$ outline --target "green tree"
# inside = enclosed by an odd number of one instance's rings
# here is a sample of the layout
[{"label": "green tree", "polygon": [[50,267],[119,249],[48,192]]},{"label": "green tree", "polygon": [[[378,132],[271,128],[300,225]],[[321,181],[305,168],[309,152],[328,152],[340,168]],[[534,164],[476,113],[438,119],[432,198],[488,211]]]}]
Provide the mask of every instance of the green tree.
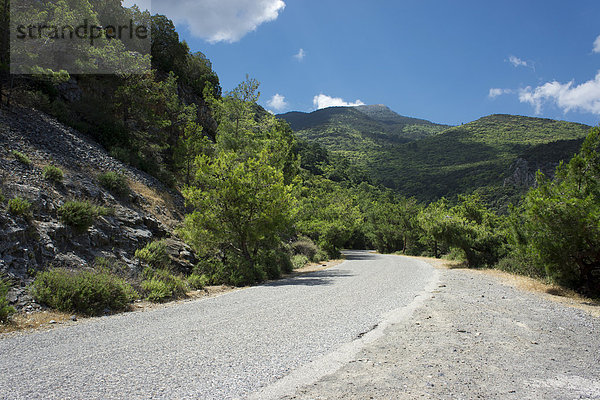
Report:
[{"label": "green tree", "polygon": [[355,197],[348,191],[331,181],[321,178],[316,178],[311,182],[305,182],[305,186],[301,190],[298,215],[296,226],[299,232],[309,237],[319,244],[322,249],[326,251],[331,258],[340,257],[340,251],[350,240],[357,229],[363,222],[363,217]]},{"label": "green tree", "polygon": [[448,248],[460,249],[463,253],[469,266],[473,267],[493,265],[498,261],[505,247],[506,233],[502,220],[485,206],[478,194],[468,196],[459,196],[459,204],[449,209],[445,199],[431,204],[422,211],[419,216],[420,223],[427,236],[433,239],[436,254],[438,244],[442,244]]},{"label": "green tree", "polygon": [[545,269],[548,276],[558,283],[596,295],[600,294],[600,226],[600,156],[600,127],[592,128],[580,151],[568,164],[563,164],[558,167],[555,179],[551,181],[538,173],[538,187],[529,191],[520,208],[515,210],[517,214],[513,228],[513,241],[518,251],[527,256]]},{"label": "green tree", "polygon": [[394,198],[390,199],[384,197],[373,203],[367,212],[368,222],[368,235],[378,251],[385,253],[389,253],[399,251],[406,253],[409,245],[409,240],[413,239],[417,230],[416,217],[418,211],[417,202],[413,199],[400,199]]},{"label": "green tree", "polygon": [[186,216],[183,232],[187,240],[203,255],[221,251],[227,264],[232,268],[232,274],[238,276],[243,284],[261,279],[261,266],[257,264],[260,251],[277,248],[281,240],[280,236],[290,227],[293,214],[292,186],[284,184],[283,172],[270,165],[270,156],[267,151],[263,151],[256,157],[240,160],[234,152],[222,151],[216,157],[200,156],[197,160],[196,186],[189,188],[183,192],[188,205],[193,207],[194,211]]}]

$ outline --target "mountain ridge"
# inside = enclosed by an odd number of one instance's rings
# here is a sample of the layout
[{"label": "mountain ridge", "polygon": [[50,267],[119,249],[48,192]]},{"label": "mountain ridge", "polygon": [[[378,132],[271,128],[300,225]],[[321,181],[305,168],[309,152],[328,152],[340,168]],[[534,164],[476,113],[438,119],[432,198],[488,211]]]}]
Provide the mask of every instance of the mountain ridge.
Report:
[{"label": "mountain ridge", "polygon": [[[516,202],[528,187],[535,184],[535,174],[538,169],[551,177],[560,160],[569,160],[578,150],[591,127],[585,124],[534,117],[505,114],[492,114],[468,123],[453,127],[440,125],[446,128],[432,132],[401,136],[386,130],[382,120],[404,118],[383,105],[353,107],[351,111],[346,108],[326,109],[311,113],[288,113],[286,120],[293,120],[292,128],[298,137],[309,142],[314,142],[324,147],[330,152],[341,156],[367,170],[375,181],[395,190],[401,194],[427,202],[443,197],[454,197],[462,193],[470,193],[477,190],[489,197],[491,202]],[[355,120],[350,117],[361,114],[366,118]],[[428,127],[426,120],[420,127]],[[351,124],[361,120],[363,124]],[[318,120],[315,115],[325,116]],[[372,121],[369,126],[363,121]]]}]

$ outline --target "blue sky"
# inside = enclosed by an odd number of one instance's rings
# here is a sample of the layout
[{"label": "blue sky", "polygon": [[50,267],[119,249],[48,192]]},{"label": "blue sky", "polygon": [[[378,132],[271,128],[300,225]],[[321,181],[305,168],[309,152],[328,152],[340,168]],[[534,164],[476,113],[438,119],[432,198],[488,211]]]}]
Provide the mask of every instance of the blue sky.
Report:
[{"label": "blue sky", "polygon": [[424,118],[438,123],[457,124],[495,113],[505,113],[561,119],[597,125],[600,121],[600,2],[596,0],[521,0],[517,1],[429,0],[201,0],[193,2],[178,0],[153,0],[153,11],[165,14],[174,20],[182,38],[186,40],[193,51],[202,51],[211,60],[225,91],[232,89],[248,75],[261,81],[261,104],[274,112],[309,111],[329,105],[350,103],[385,104],[402,115]]}]

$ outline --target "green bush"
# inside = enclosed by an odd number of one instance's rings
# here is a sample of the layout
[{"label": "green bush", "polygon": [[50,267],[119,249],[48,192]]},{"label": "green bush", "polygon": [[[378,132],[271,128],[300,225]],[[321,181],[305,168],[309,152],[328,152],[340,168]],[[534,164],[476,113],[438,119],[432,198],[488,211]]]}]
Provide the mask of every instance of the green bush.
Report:
[{"label": "green bush", "polygon": [[210,279],[207,275],[194,273],[187,277],[187,282],[190,288],[197,290],[200,290],[209,285],[210,281]]},{"label": "green bush", "polygon": [[21,152],[14,150],[10,152],[18,161],[25,165],[30,166],[32,163],[28,156]]},{"label": "green bush", "polygon": [[316,262],[322,262],[329,261],[329,257],[327,252],[321,249],[319,249],[315,255],[313,261]]},{"label": "green bush", "polygon": [[76,312],[88,315],[100,315],[107,309],[114,311],[125,310],[132,301],[138,298],[137,293],[126,281],[110,273],[103,271],[72,271],[64,269],[54,269],[38,273],[33,284],[33,295],[38,302],[59,310],[67,312]]},{"label": "green bush", "polygon": [[170,271],[163,269],[154,270],[148,267],[144,272],[146,279],[141,284],[142,289],[146,295],[146,299],[153,302],[162,302],[171,299],[185,296],[187,290],[187,286],[185,281],[182,277],[174,275]]},{"label": "green bush", "polygon": [[193,274],[206,276],[208,279],[208,285],[218,285],[225,284],[229,283],[229,276],[230,272],[223,262],[215,258],[208,258],[204,259],[201,259],[194,268]]},{"label": "green bush", "polygon": [[129,189],[127,179],[122,173],[114,172],[108,172],[99,175],[98,178],[100,185],[112,193],[120,197],[126,197],[129,193]]},{"label": "green bush", "polygon": [[15,312],[14,307],[10,306],[6,297],[11,286],[9,281],[4,278],[0,277],[0,322],[7,322],[10,315]]},{"label": "green bush", "polygon": [[294,269],[298,269],[303,267],[309,263],[309,261],[308,257],[302,254],[297,254],[293,256],[292,257],[291,261]]},{"label": "green bush", "polygon": [[314,261],[315,256],[318,252],[318,248],[316,244],[309,238],[304,236],[300,236],[296,241],[291,244],[294,254],[299,255],[303,255],[309,260]]},{"label": "green bush", "polygon": [[57,167],[52,165],[49,165],[43,168],[43,175],[44,179],[54,182],[58,183],[62,182],[64,175],[61,169]]},{"label": "green bush", "polygon": [[30,215],[31,211],[31,203],[25,199],[18,197],[9,200],[8,207],[8,211],[13,215],[26,217]]},{"label": "green bush", "polygon": [[58,215],[61,222],[79,231],[85,231],[91,227],[100,215],[105,215],[109,212],[106,208],[95,205],[89,201],[69,201],[58,209]]},{"label": "green bush", "polygon": [[144,248],[136,250],[135,257],[152,268],[157,269],[168,268],[171,264],[169,256],[166,250],[166,244],[162,241],[155,241],[147,244]]},{"label": "green bush", "polygon": [[535,278],[545,278],[545,269],[536,264],[534,260],[530,260],[518,254],[512,254],[500,260],[494,268],[507,272]]},{"label": "green bush", "polygon": [[5,201],[5,197],[0,189],[0,203],[3,203]]}]

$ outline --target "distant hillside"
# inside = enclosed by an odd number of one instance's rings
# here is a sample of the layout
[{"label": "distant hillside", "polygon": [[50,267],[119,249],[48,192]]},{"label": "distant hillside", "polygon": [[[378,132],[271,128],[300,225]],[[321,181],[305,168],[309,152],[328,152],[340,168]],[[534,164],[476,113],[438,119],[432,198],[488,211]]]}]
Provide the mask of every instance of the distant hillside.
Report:
[{"label": "distant hillside", "polygon": [[353,125],[351,121],[371,121],[373,127],[387,120],[393,125],[395,120],[400,121],[383,106],[368,106],[350,109],[324,109],[311,114],[294,113],[292,127],[300,137],[323,145],[331,152],[347,156],[369,170],[374,179],[406,196],[414,196],[423,201],[431,201],[443,196],[450,197],[479,190],[492,201],[505,202],[517,199],[535,180],[535,172],[539,169],[550,175],[561,160],[568,160],[578,150],[590,127],[582,124],[545,119],[506,115],[491,115],[461,126],[449,128],[439,134],[440,125],[422,123],[423,130],[430,129],[429,134],[414,135],[411,141],[382,132],[378,135],[363,128],[368,125]]},{"label": "distant hillside", "polygon": [[333,151],[344,155],[359,162],[364,158],[364,152],[376,152],[393,144],[406,143],[444,131],[449,126],[441,125],[420,119],[405,117],[397,114],[385,106],[381,105],[349,107],[334,107],[318,110],[312,113],[294,112],[278,115],[278,117],[286,120],[301,138],[318,143]]}]

